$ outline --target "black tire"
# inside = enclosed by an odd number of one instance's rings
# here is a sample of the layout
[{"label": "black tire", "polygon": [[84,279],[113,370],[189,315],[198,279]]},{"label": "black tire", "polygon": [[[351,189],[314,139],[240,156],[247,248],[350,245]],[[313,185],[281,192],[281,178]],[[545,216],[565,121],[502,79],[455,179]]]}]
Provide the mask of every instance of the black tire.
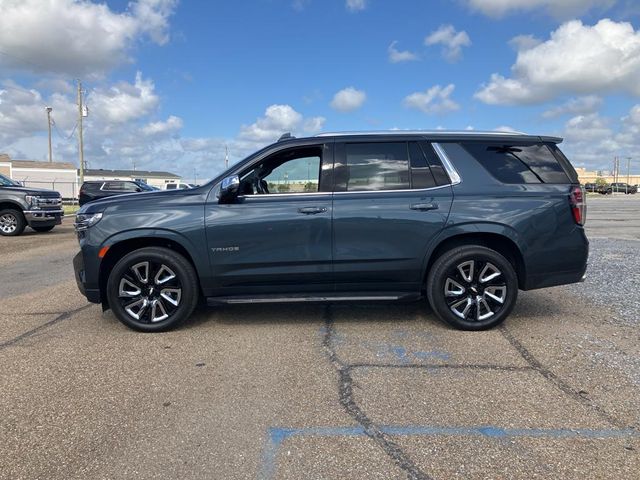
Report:
[{"label": "black tire", "polygon": [[516,302],[518,290],[518,282],[516,272],[510,262],[498,252],[482,246],[469,245],[455,248],[445,252],[436,259],[429,272],[426,287],[428,299],[433,310],[439,318],[453,327],[463,330],[474,331],[490,329],[502,323],[510,313]]},{"label": "black tire", "polygon": [[18,236],[23,232],[26,226],[26,221],[21,211],[16,209],[2,209],[0,212],[0,235],[5,236]]},{"label": "black tire", "polygon": [[56,225],[53,225],[49,226],[36,226],[30,227],[37,232],[41,233],[45,233],[51,231],[54,227]]},{"label": "black tire", "polygon": [[190,262],[181,255],[167,248],[157,247],[148,247],[131,252],[118,261],[110,273],[107,283],[107,298],[111,309],[121,322],[132,329],[144,332],[159,332],[174,328],[191,315],[199,300],[199,285],[196,273]]}]

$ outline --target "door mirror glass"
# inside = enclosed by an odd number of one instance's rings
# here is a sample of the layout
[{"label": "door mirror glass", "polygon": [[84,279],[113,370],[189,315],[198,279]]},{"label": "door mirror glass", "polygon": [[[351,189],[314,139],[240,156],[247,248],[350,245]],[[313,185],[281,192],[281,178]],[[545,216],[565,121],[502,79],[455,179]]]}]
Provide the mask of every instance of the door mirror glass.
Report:
[{"label": "door mirror glass", "polygon": [[237,175],[233,175],[223,179],[219,195],[219,203],[228,203],[236,199],[239,189],[240,184],[240,180]]}]

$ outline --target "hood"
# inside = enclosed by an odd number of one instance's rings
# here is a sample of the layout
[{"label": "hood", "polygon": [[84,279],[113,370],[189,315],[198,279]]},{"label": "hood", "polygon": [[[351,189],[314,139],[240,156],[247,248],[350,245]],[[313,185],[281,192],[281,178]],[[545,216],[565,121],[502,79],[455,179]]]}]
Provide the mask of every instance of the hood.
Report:
[{"label": "hood", "polygon": [[162,190],[114,195],[91,201],[85,204],[81,209],[81,213],[86,213],[101,212],[108,208],[108,207],[124,203],[129,204],[134,204],[140,202],[161,202],[175,198],[198,195],[209,189],[194,188],[196,189],[168,190]]},{"label": "hood", "polygon": [[0,186],[0,191],[4,191],[20,193],[31,195],[36,195],[44,197],[61,197],[60,193],[53,190],[36,188],[20,186],[16,185],[17,186]]}]

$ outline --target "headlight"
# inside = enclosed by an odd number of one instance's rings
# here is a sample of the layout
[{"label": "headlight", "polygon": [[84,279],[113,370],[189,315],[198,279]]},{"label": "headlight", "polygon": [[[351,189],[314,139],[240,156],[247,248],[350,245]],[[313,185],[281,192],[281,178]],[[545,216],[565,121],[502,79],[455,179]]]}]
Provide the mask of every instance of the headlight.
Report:
[{"label": "headlight", "polygon": [[102,213],[86,213],[84,214],[77,214],[76,219],[74,225],[76,231],[86,230],[100,221],[103,215]]},{"label": "headlight", "polygon": [[39,205],[40,197],[36,195],[26,195],[25,198],[26,203],[29,205],[29,209],[33,210],[34,209],[40,209]]}]

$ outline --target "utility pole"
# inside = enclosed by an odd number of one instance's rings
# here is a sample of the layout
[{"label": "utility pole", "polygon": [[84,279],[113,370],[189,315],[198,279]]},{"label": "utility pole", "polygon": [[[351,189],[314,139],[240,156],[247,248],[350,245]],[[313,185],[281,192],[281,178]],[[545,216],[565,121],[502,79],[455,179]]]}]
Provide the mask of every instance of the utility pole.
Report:
[{"label": "utility pole", "polygon": [[84,183],[84,172],[85,168],[83,146],[83,112],[82,89],[82,85],[80,80],[78,80],[77,89],[78,117],[78,141],[79,153],[80,175],[80,179],[79,177],[80,184]]},{"label": "utility pole", "polygon": [[51,121],[51,117],[52,107],[46,107],[45,109],[47,114],[48,132],[48,146],[49,162],[52,163],[52,140]]},{"label": "utility pole", "polygon": [[225,170],[228,169],[228,148],[226,144],[225,145]]},{"label": "utility pole", "polygon": [[628,194],[628,190],[630,179],[630,169],[631,157],[627,157],[627,183],[626,181],[627,186],[626,188]]}]

